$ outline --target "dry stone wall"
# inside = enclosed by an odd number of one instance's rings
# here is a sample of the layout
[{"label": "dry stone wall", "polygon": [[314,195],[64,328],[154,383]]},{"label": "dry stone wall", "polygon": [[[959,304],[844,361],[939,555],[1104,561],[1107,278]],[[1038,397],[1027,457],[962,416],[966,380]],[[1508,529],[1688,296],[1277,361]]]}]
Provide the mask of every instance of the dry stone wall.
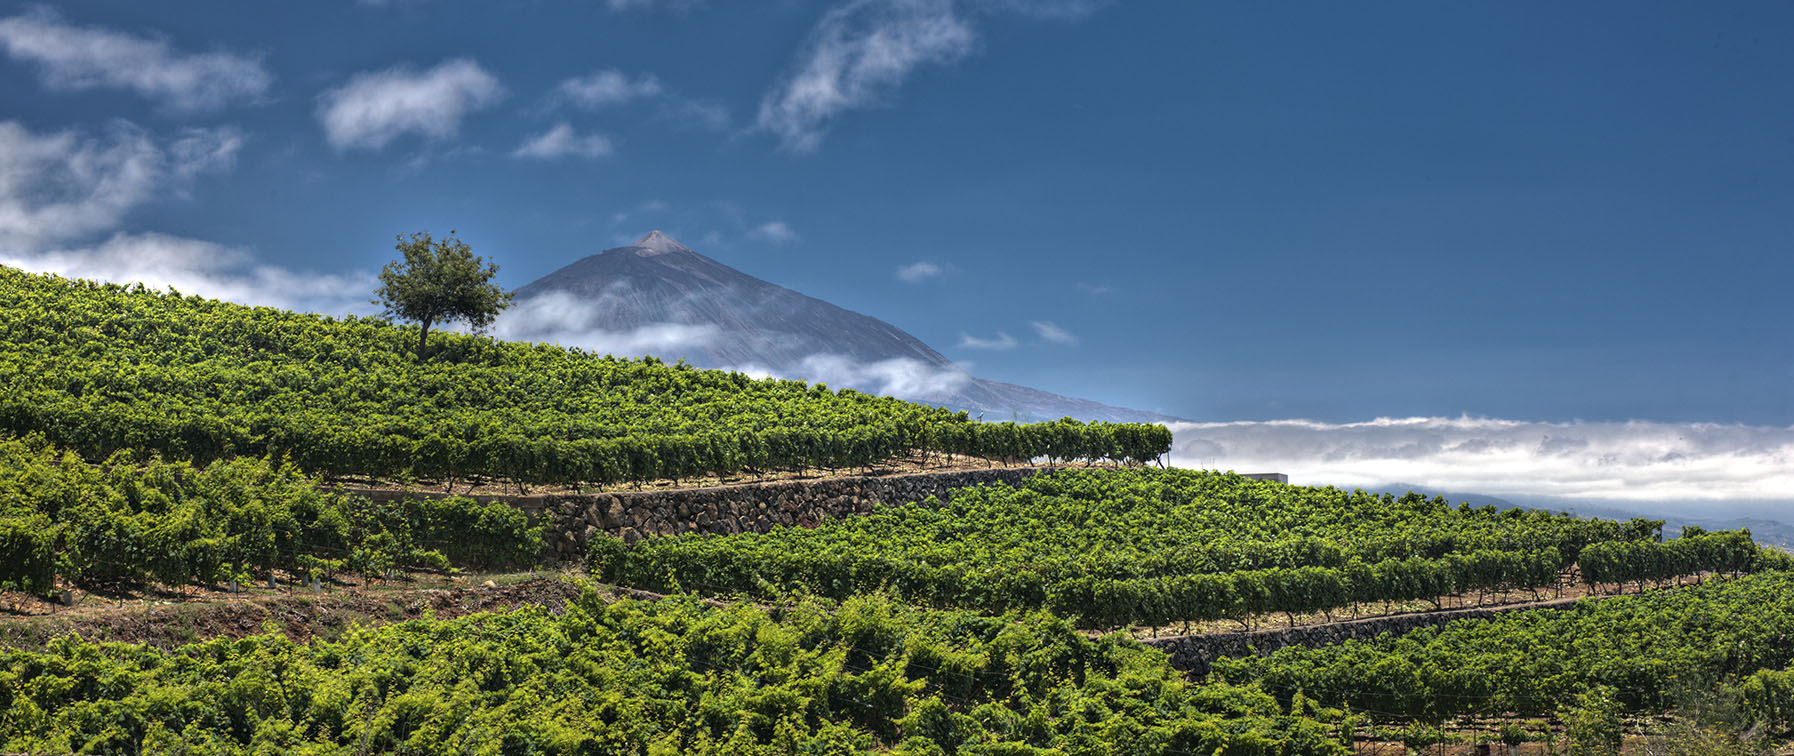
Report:
[{"label": "dry stone wall", "polygon": [[1286,646],[1320,647],[1345,641],[1373,639],[1386,632],[1400,635],[1419,628],[1436,626],[1460,619],[1488,619],[1509,611],[1568,608],[1578,600],[1571,598],[1518,605],[1407,614],[1303,627],[1234,633],[1221,633],[1160,638],[1143,641],[1147,645],[1168,651],[1172,665],[1197,677],[1206,676],[1216,659],[1268,654]]},{"label": "dry stone wall", "polygon": [[[586,544],[599,533],[608,533],[632,543],[648,536],[696,532],[726,534],[767,531],[778,525],[812,527],[825,519],[869,513],[876,504],[901,504],[936,497],[950,500],[952,489],[991,482],[1016,483],[1048,469],[1039,467],[994,468],[872,477],[843,477],[708,487],[575,495],[481,496],[472,498],[503,501],[522,509],[543,526],[548,561],[576,561],[584,556]],[[378,500],[420,495],[414,492],[365,490],[355,492]]]}]

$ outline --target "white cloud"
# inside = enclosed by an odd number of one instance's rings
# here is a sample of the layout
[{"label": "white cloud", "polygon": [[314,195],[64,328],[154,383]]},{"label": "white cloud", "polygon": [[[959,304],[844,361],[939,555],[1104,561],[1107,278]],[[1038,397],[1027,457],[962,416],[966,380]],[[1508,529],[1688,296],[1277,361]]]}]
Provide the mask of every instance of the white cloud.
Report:
[{"label": "white cloud", "polygon": [[95,246],[34,252],[0,251],[0,264],[31,271],[125,284],[140,283],[155,289],[172,287],[184,294],[194,294],[244,304],[314,311],[326,314],[373,314],[378,308],[367,303],[378,283],[373,273],[308,275],[258,263],[244,251],[209,242],[156,233],[118,234]]},{"label": "white cloud", "polygon": [[586,76],[563,80],[548,99],[548,108],[566,105],[588,110],[622,106],[637,102],[652,102],[656,104],[656,119],[684,126],[713,131],[727,129],[730,119],[729,109],[719,103],[689,98],[668,89],[653,74],[642,74],[632,77],[615,68],[601,70]]},{"label": "white cloud", "polygon": [[1176,437],[1171,459],[1181,466],[1290,474],[1292,483],[1376,489],[1387,484],[1423,485],[1434,491],[1581,501],[1658,503],[1787,500],[1794,498],[1794,428],[1709,424],[1581,422],[1552,423],[1476,418],[1420,417],[1337,424],[1300,420],[1171,424]]},{"label": "white cloud", "polygon": [[1115,292],[1115,287],[1105,284],[1099,285],[1086,282],[1079,282],[1077,285],[1080,290],[1088,294],[1097,295],[1103,295]]},{"label": "white cloud", "polygon": [[758,240],[776,244],[783,244],[795,241],[799,238],[795,231],[784,221],[775,220],[763,223],[749,231],[747,235],[751,238]]},{"label": "white cloud", "polygon": [[977,39],[973,28],[951,0],[850,0],[827,11],[808,36],[795,69],[763,98],[756,126],[777,136],[786,149],[812,152],[820,145],[825,124],[843,111],[876,104],[894,91],[918,66],[953,62],[970,53]]},{"label": "white cloud", "polygon": [[587,76],[564,80],[556,88],[556,95],[564,101],[582,108],[595,109],[627,103],[633,100],[657,96],[663,92],[662,84],[652,75],[643,75],[633,79],[615,69],[605,69]]},{"label": "white cloud", "polygon": [[562,157],[597,158],[611,154],[613,150],[610,140],[602,134],[591,134],[581,135],[575,132],[568,123],[562,122],[542,134],[528,139],[511,154],[515,157],[541,159],[553,159]]},{"label": "white cloud", "polygon": [[1004,332],[998,331],[996,337],[988,339],[976,337],[963,333],[959,347],[972,349],[1007,350],[1015,348],[1019,343],[1015,338]]},{"label": "white cloud", "polygon": [[596,353],[630,357],[646,355],[683,354],[704,348],[721,338],[721,331],[714,325],[691,325],[675,323],[649,324],[631,331],[608,331],[594,326],[600,319],[599,305],[592,299],[578,297],[562,292],[549,292],[522,300],[499,316],[492,328],[493,335],[503,339],[550,343]]},{"label": "white cloud", "polygon": [[847,0],[826,12],[811,31],[791,71],[766,94],[760,105],[755,127],[778,136],[783,148],[806,153],[818,149],[828,123],[843,112],[880,104],[900,88],[914,70],[926,65],[954,63],[970,54],[978,44],[974,18],[983,14],[1012,13],[1040,18],[1077,19],[1106,3],[1102,0]]},{"label": "white cloud", "polygon": [[164,146],[143,129],[124,121],[117,121],[100,137],[88,137],[74,131],[34,134],[16,121],[0,122],[0,249],[18,253],[116,228],[129,212],[162,193],[179,193],[196,174],[228,168],[245,139],[234,128],[188,129]]},{"label": "white cloud", "polygon": [[943,272],[941,267],[931,262],[920,261],[913,264],[897,267],[896,276],[901,280],[908,283],[919,283],[926,279],[938,276]]},{"label": "white cloud", "polygon": [[1032,321],[1031,325],[1040,337],[1053,343],[1071,345],[1075,344],[1079,341],[1073,334],[1049,321]]},{"label": "white cloud", "polygon": [[896,358],[867,363],[859,362],[845,356],[830,354],[819,354],[804,357],[797,370],[781,377],[824,383],[835,389],[851,387],[863,392],[915,401],[928,401],[943,398],[962,388],[973,379],[963,370],[952,367],[939,367],[913,358]]},{"label": "white cloud", "polygon": [[504,94],[499,81],[472,60],[460,59],[445,62],[423,73],[404,67],[356,74],[346,85],[321,94],[316,114],[330,143],[339,150],[354,148],[379,149],[405,133],[415,133],[430,139],[445,139],[457,133],[461,122],[468,114],[494,105]]},{"label": "white cloud", "polygon": [[13,59],[36,64],[42,83],[50,89],[72,91],[102,88],[131,90],[174,111],[212,110],[233,101],[248,101],[260,97],[270,86],[272,77],[255,58],[221,52],[190,54],[174,50],[167,42],[96,27],[81,27],[64,23],[54,11],[36,10],[0,20],[0,44]]}]

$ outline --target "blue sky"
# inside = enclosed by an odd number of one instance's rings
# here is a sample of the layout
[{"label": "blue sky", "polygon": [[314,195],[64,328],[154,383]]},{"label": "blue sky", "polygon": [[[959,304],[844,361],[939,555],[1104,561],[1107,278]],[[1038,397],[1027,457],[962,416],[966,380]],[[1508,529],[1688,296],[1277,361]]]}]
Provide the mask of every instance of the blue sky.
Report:
[{"label": "blue sky", "polygon": [[515,286],[656,227],[732,267],[898,324],[983,376],[1209,422],[1304,418],[1338,429],[1379,417],[1492,418],[1539,424],[1712,424],[1777,430],[1769,463],[1794,450],[1794,297],[1794,6],[1786,3],[1178,3],[991,0],[320,2],[92,3],[0,3],[0,253],[12,264],[108,278],[138,277],[235,299],[330,310],[363,300],[397,233],[455,228]]}]

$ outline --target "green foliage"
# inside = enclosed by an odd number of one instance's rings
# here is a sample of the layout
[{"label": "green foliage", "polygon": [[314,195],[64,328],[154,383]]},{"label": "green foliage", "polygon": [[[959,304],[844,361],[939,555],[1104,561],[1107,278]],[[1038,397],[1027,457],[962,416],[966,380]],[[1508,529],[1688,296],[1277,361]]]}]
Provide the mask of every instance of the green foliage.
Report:
[{"label": "green foliage", "polygon": [[1594,544],[1583,550],[1580,560],[1581,578],[1590,585],[1652,580],[1662,581],[1705,572],[1741,572],[1752,567],[1760,551],[1746,532],[1730,531],[1710,534],[1698,530],[1667,542],[1645,541],[1619,541]]},{"label": "green foliage", "polygon": [[1616,699],[1612,687],[1597,686],[1576,696],[1574,704],[1568,707],[1560,717],[1564,723],[1564,734],[1569,746],[1568,756],[1617,756],[1622,743],[1621,705]]},{"label": "green foliage", "polygon": [[[1436,722],[1463,715],[1547,715],[1576,705],[1579,695],[1605,685],[1627,712],[1656,713],[1676,708],[1679,691],[1729,677],[1782,668],[1794,660],[1794,572],[1767,572],[1672,590],[1581,601],[1569,609],[1510,612],[1488,620],[1470,619],[1371,640],[1348,641],[1317,648],[1287,647],[1265,655],[1217,660],[1210,675],[1214,681],[1255,682],[1285,697],[1298,691],[1325,701],[1392,716]],[[1763,717],[1778,716],[1772,676],[1765,675],[1752,690]]]},{"label": "green foliage", "polygon": [[776,619],[749,605],[714,610],[691,600],[602,604],[590,590],[558,616],[539,609],[353,631],[341,641],[296,644],[276,634],[216,640],[170,651],[58,637],[43,653],[0,649],[0,750],[42,753],[161,752],[175,745],[220,755],[258,752],[460,754],[1039,754],[1344,754],[1341,713],[1307,704],[1289,710],[1256,689],[1189,684],[1160,653],[1118,636],[1092,641],[1057,619],[1036,614],[1010,620],[919,611],[876,598],[857,598],[832,611],[801,604]]},{"label": "green foliage", "polygon": [[1749,725],[1760,725],[1774,733],[1794,733],[1794,667],[1779,670],[1769,669],[1760,670],[1746,677],[1736,685],[1735,693],[1738,707],[1749,720]]},{"label": "green foliage", "polygon": [[1441,500],[1293,486],[1232,475],[1181,470],[1065,470],[1033,477],[1018,486],[992,485],[957,490],[950,501],[882,508],[869,516],[829,520],[814,528],[781,528],[765,534],[691,535],[639,541],[618,560],[606,552],[603,576],[652,590],[694,589],[715,594],[747,593],[766,596],[803,590],[837,598],[876,589],[934,607],[984,609],[1047,608],[1092,627],[1251,617],[1272,612],[1310,613],[1363,602],[1429,599],[1464,591],[1551,587],[1588,544],[1654,537],[1660,522],[1611,522],[1514,509],[1452,507]]},{"label": "green foliage", "polygon": [[586,568],[589,573],[600,578],[613,579],[621,566],[627,551],[627,545],[622,539],[608,533],[598,532],[586,543]]},{"label": "green foliage", "polygon": [[52,588],[56,576],[89,587],[155,582],[171,586],[264,578],[275,568],[296,573],[345,568],[376,576],[392,568],[512,567],[532,564],[543,548],[539,528],[530,528],[524,513],[501,503],[483,504],[463,497],[376,503],[363,497],[327,492],[290,465],[239,458],[198,467],[152,459],[140,464],[122,452],[96,467],[35,437],[0,439],[0,580],[10,587],[42,594]]},{"label": "green foliage", "polygon": [[1021,460],[1047,457],[1141,463],[1168,451],[1172,435],[1164,426],[1061,421],[1028,425],[972,422],[965,414],[861,393],[648,360],[623,360],[540,344],[512,343],[456,333],[437,337],[432,359],[419,365],[409,354],[410,330],[373,318],[337,319],[0,269],[0,386],[0,430],[42,434],[94,461],[122,450],[202,463],[240,455],[282,456],[312,474],[430,478],[482,476],[545,484],[605,484],[753,470],[862,467],[917,451]]},{"label": "green foliage", "polygon": [[482,258],[472,255],[470,245],[451,234],[435,241],[427,231],[399,237],[395,246],[404,259],[387,264],[379,275],[381,285],[376,292],[377,303],[385,306],[384,316],[419,322],[420,326],[417,353],[421,361],[426,355],[428,333],[432,324],[465,321],[477,332],[490,325],[501,311],[513,302],[513,294],[504,291],[490,281],[497,273],[497,264],[483,264]]}]

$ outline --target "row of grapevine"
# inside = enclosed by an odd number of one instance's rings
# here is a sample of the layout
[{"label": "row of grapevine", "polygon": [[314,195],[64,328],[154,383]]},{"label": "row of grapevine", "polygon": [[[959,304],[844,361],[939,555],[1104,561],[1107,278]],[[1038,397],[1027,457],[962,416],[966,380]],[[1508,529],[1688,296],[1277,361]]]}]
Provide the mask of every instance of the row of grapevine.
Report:
[{"label": "row of grapevine", "polygon": [[943,409],[798,382],[596,355],[550,346],[444,333],[428,362],[415,362],[407,329],[374,319],[321,317],[0,269],[0,381],[10,389],[0,399],[0,430],[41,434],[96,461],[121,451],[203,463],[243,455],[285,457],[310,474],[427,478],[498,477],[544,484],[614,483],[748,470],[861,467],[917,451],[1013,460],[1076,459],[1137,464],[1162,457],[1172,438],[1164,426],[1064,421],[1040,424],[982,423]]},{"label": "row of grapevine", "polygon": [[[1462,716],[1547,716],[1573,703],[1579,694],[1607,685],[1629,712],[1656,713],[1676,707],[1678,697],[1735,678],[1787,667],[1794,659],[1794,572],[1775,570],[1673,590],[1586,600],[1569,609],[1511,612],[1488,620],[1460,620],[1443,626],[1314,648],[1287,647],[1265,655],[1217,660],[1210,679],[1258,686],[1289,701],[1299,694],[1387,718],[1439,722]],[[1767,674],[1745,683],[1747,707],[1768,719],[1786,722],[1786,678]]]},{"label": "row of grapevine", "polygon": [[[1558,586],[1582,552],[1610,543],[1655,544],[1661,522],[1640,520],[1622,523],[1515,509],[1452,507],[1441,500],[1300,487],[1225,474],[1175,470],[1061,470],[1014,485],[989,485],[957,490],[950,500],[881,508],[870,515],[825,522],[819,526],[725,536],[697,534],[643,540],[627,548],[595,550],[592,569],[608,579],[652,590],[694,590],[713,594],[810,592],[837,598],[879,589],[930,606],[994,611],[1046,607],[1096,628],[1232,618],[1247,621],[1270,613],[1310,613],[1370,602],[1426,600],[1473,591],[1534,590]],[[1747,568],[1757,549],[1743,534],[1692,537],[1673,547],[1680,575]],[[1627,561],[1612,573],[1630,580],[1657,575],[1655,562],[1631,572]]]},{"label": "row of grapevine", "polygon": [[1371,564],[1355,561],[1341,568],[1303,567],[1124,580],[1090,578],[1070,582],[1045,602],[1053,611],[1074,617],[1085,627],[1106,628],[1128,625],[1165,626],[1174,622],[1225,619],[1248,620],[1273,613],[1302,614],[1327,611],[1356,604],[1427,600],[1474,590],[1527,589],[1553,585],[1559,578],[1562,559],[1555,549],[1529,553],[1486,551],[1449,555],[1436,559],[1392,559]]},{"label": "row of grapevine", "polygon": [[1691,527],[1685,530],[1682,537],[1665,542],[1647,541],[1606,542],[1594,544],[1583,550],[1579,562],[1582,579],[1589,585],[1668,580],[1704,572],[1739,572],[1750,568],[1760,550],[1744,532],[1728,532],[1709,535],[1700,529]]},{"label": "row of grapevine", "polygon": [[690,600],[606,604],[590,590],[559,614],[537,609],[358,630],[341,640],[297,644],[279,634],[216,640],[166,652],[142,645],[89,643],[71,635],[54,639],[43,652],[0,651],[0,752],[166,753],[647,754],[985,755],[1112,754],[1162,755],[1231,754],[1345,756],[1352,718],[1306,701],[1286,707],[1260,691],[1228,685],[1193,686],[1157,652],[1122,638],[1089,639],[1045,614],[1007,620],[924,612],[865,597],[830,610],[802,604],[773,616],[747,605],[718,610]]},{"label": "row of grapevine", "polygon": [[43,594],[63,581],[91,587],[157,582],[169,586],[212,584],[249,575],[264,579],[272,571],[349,570],[374,575],[396,568],[503,567],[532,564],[543,548],[539,528],[530,528],[524,514],[512,507],[460,498],[375,503],[363,497],[320,491],[316,482],[289,466],[251,459],[222,460],[200,468],[157,460],[139,463],[121,454],[96,467],[35,437],[0,439],[0,586]]}]

